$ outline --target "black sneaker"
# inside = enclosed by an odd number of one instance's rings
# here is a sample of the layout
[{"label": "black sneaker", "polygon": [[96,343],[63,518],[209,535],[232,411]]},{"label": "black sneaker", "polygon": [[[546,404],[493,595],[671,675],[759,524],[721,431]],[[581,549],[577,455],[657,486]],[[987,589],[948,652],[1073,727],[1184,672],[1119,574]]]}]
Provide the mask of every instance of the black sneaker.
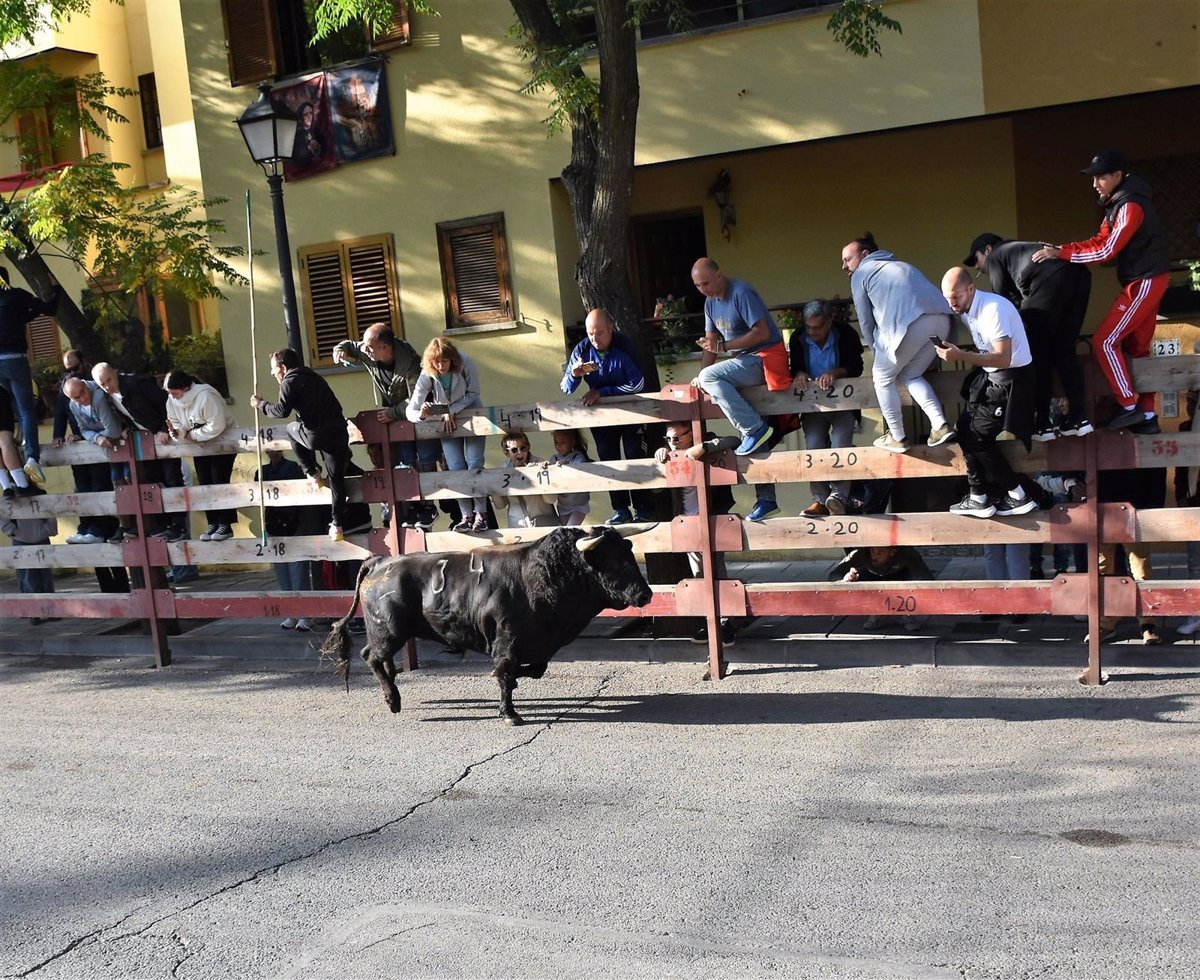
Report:
[{"label": "black sneaker", "polygon": [[1155,415],[1147,419],[1133,425],[1129,426],[1129,432],[1136,434],[1157,434],[1161,432],[1161,428],[1159,422],[1158,417]]},{"label": "black sneaker", "polygon": [[222,541],[230,539],[234,536],[231,525],[226,524],[219,524],[214,526],[209,538],[210,541]]},{"label": "black sneaker", "polygon": [[994,509],[994,515],[1000,517],[1017,516],[1029,513],[1037,509],[1038,504],[1035,499],[1027,495],[1022,498],[1016,498],[1010,493],[998,501]]},{"label": "black sneaker", "polygon": [[1102,424],[1102,428],[1110,430],[1117,430],[1129,427],[1145,421],[1145,412],[1135,406],[1128,409],[1121,409]]},{"label": "black sneaker", "polygon": [[174,543],[186,539],[186,533],[182,528],[176,527],[168,528],[163,538],[169,543]]},{"label": "black sneaker", "polygon": [[214,524],[209,524],[204,532],[199,537],[200,542],[207,542],[213,539],[213,534],[218,530],[218,525]]},{"label": "black sneaker", "polygon": [[4,499],[13,499],[15,496],[15,487],[7,487],[3,489],[3,495]]},{"label": "black sneaker", "polygon": [[1094,428],[1088,419],[1084,418],[1071,420],[1059,427],[1059,435],[1067,437],[1077,437],[1084,436],[1093,432]]},{"label": "black sneaker", "polygon": [[17,497],[32,497],[46,494],[45,490],[33,484],[27,486],[15,488],[15,493]]},{"label": "black sneaker", "polygon": [[1035,431],[1032,435],[1032,440],[1036,442],[1047,442],[1055,440],[1060,434],[1058,429],[1053,426],[1047,426]]}]

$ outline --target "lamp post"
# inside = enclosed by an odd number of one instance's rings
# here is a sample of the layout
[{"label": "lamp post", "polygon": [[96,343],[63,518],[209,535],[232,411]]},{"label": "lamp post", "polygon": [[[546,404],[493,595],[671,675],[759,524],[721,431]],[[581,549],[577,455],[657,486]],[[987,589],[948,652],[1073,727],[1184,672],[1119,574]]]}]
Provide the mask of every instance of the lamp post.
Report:
[{"label": "lamp post", "polygon": [[253,160],[261,167],[267,178],[272,203],[277,253],[281,279],[284,319],[289,347],[296,351],[303,364],[303,349],[300,336],[298,310],[283,198],[283,163],[292,157],[298,117],[285,107],[273,105],[270,98],[271,86],[264,82],[258,86],[260,96],[236,121]]}]

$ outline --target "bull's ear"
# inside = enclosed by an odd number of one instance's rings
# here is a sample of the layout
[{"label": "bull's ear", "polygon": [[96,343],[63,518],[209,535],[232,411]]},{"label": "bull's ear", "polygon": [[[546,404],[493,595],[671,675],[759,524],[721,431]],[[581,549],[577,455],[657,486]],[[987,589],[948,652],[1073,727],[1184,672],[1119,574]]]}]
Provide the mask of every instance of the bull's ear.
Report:
[{"label": "bull's ear", "polygon": [[575,541],[575,546],[579,552],[586,552],[591,550],[598,546],[602,539],[603,533],[592,536],[586,536]]}]

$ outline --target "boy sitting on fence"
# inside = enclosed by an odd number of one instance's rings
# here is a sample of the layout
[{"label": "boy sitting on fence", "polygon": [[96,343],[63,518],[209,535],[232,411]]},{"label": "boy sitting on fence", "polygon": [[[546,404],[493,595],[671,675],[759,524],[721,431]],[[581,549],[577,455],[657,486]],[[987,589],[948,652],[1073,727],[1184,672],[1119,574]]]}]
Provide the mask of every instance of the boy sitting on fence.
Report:
[{"label": "boy sitting on fence", "polygon": [[[558,526],[558,517],[553,504],[542,495],[534,494],[496,495],[491,498],[493,508],[497,513],[508,509],[508,527],[513,528]],[[503,469],[507,471],[543,462],[532,454],[527,434],[518,432],[505,435],[501,444],[506,458]]]}]

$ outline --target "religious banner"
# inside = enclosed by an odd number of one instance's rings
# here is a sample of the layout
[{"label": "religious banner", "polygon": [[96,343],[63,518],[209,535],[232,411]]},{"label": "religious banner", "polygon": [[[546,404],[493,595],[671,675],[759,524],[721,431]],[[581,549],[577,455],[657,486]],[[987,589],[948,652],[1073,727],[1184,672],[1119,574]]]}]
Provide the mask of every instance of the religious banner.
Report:
[{"label": "religious banner", "polygon": [[335,168],[338,162],[329,105],[327,79],[323,72],[295,82],[274,87],[271,93],[273,104],[285,106],[295,114],[298,120],[291,160],[284,163],[284,175],[289,182],[298,180]]},{"label": "religious banner", "polygon": [[326,74],[338,162],[350,162],[394,153],[386,83],[382,61],[373,61],[347,67],[329,70]]}]

